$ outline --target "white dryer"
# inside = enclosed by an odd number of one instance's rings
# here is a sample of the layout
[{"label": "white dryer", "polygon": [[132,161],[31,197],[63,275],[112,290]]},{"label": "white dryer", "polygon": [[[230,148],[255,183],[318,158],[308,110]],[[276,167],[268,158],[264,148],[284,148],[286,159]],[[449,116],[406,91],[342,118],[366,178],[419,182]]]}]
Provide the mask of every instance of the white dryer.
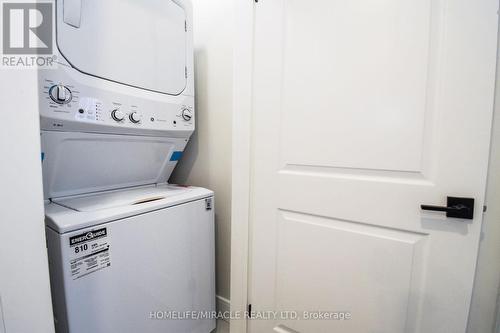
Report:
[{"label": "white dryer", "polygon": [[39,74],[42,158],[47,234],[52,293],[57,332],[84,333],[142,332],[209,333],[216,325],[209,315],[215,308],[213,193],[206,189],[168,185],[168,180],[195,128],[192,28],[192,9],[189,0],[56,0],[56,21],[57,69],[43,69]]}]

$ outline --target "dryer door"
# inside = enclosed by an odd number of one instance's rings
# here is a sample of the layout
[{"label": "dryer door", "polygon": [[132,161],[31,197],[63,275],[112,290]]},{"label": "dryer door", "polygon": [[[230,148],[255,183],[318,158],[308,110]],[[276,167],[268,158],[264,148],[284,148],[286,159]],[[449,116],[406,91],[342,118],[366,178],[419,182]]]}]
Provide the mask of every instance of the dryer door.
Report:
[{"label": "dryer door", "polygon": [[57,0],[57,42],[60,52],[74,68],[87,74],[124,84],[167,94],[178,95],[183,91],[186,85],[186,52],[187,38],[185,9],[179,5],[180,1],[164,0]]}]

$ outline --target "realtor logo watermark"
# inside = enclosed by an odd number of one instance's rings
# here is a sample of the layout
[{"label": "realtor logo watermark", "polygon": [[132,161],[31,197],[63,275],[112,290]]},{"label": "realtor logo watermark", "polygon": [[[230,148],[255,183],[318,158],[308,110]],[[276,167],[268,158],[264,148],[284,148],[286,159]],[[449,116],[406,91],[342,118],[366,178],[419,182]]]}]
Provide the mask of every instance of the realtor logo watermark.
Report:
[{"label": "realtor logo watermark", "polygon": [[55,57],[53,53],[53,3],[36,2],[2,2],[2,26],[3,30],[2,37],[2,56],[1,67],[12,68],[54,67],[55,63]]}]

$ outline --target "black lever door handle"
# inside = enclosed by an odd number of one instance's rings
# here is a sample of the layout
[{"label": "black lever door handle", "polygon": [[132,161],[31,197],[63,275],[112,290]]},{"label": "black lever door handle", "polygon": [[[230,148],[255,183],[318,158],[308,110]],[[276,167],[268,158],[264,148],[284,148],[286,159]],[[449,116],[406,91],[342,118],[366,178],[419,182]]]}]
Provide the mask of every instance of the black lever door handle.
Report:
[{"label": "black lever door handle", "polygon": [[466,206],[462,205],[457,205],[449,207],[450,206],[443,206],[425,205],[421,205],[422,210],[436,211],[447,212],[456,212],[466,210],[468,211],[470,208]]},{"label": "black lever door handle", "polygon": [[433,211],[446,212],[446,216],[449,217],[467,219],[473,219],[474,215],[474,198],[447,197],[447,206],[423,205],[421,205],[421,209],[424,210]]}]

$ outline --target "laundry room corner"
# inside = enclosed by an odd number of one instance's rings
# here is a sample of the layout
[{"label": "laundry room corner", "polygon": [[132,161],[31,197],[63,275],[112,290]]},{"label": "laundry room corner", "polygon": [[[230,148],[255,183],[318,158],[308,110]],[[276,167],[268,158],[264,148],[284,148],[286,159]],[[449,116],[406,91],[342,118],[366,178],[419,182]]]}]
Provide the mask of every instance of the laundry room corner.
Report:
[{"label": "laundry room corner", "polygon": [[234,19],[233,0],[220,0],[215,7],[212,2],[201,0],[193,0],[194,18],[194,37],[195,89],[196,93],[195,106],[197,114],[196,123],[196,131],[188,145],[180,162],[170,178],[171,183],[200,186],[212,189],[215,193],[216,255],[217,307],[223,311],[229,308],[230,291],[231,225],[231,153],[233,98],[233,29]]}]

